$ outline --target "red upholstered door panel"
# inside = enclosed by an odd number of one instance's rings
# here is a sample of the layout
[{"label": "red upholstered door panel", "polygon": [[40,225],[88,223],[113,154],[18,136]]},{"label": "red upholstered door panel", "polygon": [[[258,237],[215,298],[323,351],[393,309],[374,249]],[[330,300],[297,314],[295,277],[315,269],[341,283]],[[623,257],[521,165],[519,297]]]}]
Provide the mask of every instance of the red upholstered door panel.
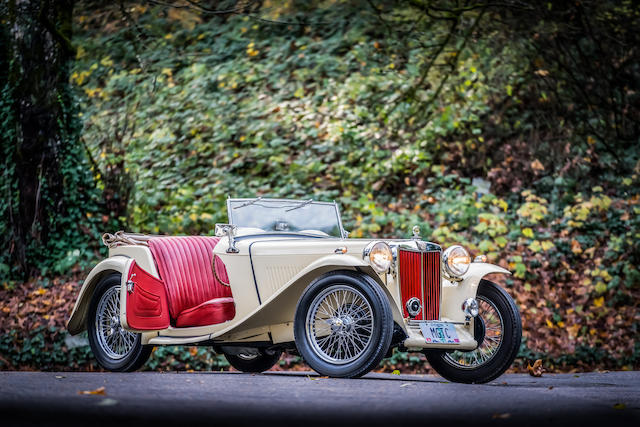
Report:
[{"label": "red upholstered door panel", "polygon": [[137,330],[157,330],[169,328],[170,321],[168,303],[166,291],[164,283],[160,280],[154,277],[141,268],[133,261],[127,277],[129,281],[133,282],[133,290],[127,289],[126,310],[127,322],[130,328]]}]

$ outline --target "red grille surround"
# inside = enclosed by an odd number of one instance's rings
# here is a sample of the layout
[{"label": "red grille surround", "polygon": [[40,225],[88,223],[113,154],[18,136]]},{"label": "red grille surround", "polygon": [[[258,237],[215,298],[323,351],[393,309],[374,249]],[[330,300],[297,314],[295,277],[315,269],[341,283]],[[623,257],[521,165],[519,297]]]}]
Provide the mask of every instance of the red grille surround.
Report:
[{"label": "red grille surround", "polygon": [[439,320],[440,315],[439,311],[440,305],[441,282],[440,277],[440,251],[433,251],[425,252],[403,249],[399,249],[398,254],[401,297],[403,310],[405,317],[409,317],[406,307],[406,302],[410,299],[414,297],[418,298],[421,302],[422,306],[422,311],[413,319],[418,320]]}]

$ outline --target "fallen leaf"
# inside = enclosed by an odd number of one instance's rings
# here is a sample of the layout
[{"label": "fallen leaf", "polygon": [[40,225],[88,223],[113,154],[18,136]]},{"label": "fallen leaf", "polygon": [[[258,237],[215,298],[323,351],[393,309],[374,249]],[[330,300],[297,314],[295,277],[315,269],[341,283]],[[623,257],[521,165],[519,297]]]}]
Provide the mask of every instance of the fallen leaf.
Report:
[{"label": "fallen leaf", "polygon": [[61,379],[65,378],[65,376],[57,375],[54,377],[57,379]]},{"label": "fallen leaf", "polygon": [[393,372],[392,370],[392,375],[400,375],[400,371],[398,370],[394,370]]},{"label": "fallen leaf", "polygon": [[315,380],[326,379],[330,378],[328,376],[312,377],[308,375],[306,376],[311,380]]},{"label": "fallen leaf", "polygon": [[102,386],[94,390],[91,390],[79,391],[78,394],[85,395],[106,395],[105,388],[106,387]]},{"label": "fallen leaf", "polygon": [[541,162],[537,159],[535,159],[531,164],[531,168],[535,170],[538,170],[543,171],[544,169],[544,167]]},{"label": "fallen leaf", "polygon": [[529,362],[527,368],[529,374],[534,377],[541,377],[544,371],[544,367],[542,365],[542,359],[539,359],[534,362],[533,367]]},{"label": "fallen leaf", "polygon": [[511,414],[509,413],[495,413],[494,415],[493,413],[492,419],[506,419],[510,418]]},{"label": "fallen leaf", "polygon": [[548,389],[551,390],[555,387],[553,386],[549,386]]},{"label": "fallen leaf", "polygon": [[622,410],[626,408],[626,404],[622,403],[617,403],[613,405],[613,408],[617,410]]},{"label": "fallen leaf", "polygon": [[412,385],[411,383],[406,383],[404,384],[403,384],[399,387],[404,387]]},{"label": "fallen leaf", "polygon": [[573,239],[571,243],[571,249],[574,254],[578,254],[582,252],[582,249],[580,244],[577,240]]}]

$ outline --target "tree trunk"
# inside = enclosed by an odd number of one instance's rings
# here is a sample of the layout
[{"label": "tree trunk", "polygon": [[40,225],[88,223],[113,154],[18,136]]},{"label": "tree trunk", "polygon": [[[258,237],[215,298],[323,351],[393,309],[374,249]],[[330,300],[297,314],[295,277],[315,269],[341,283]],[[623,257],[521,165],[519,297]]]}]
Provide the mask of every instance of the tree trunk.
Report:
[{"label": "tree trunk", "polygon": [[2,93],[4,109],[0,123],[3,139],[3,179],[0,187],[6,200],[0,207],[0,222],[5,222],[2,240],[6,240],[5,260],[13,271],[19,270],[25,276],[33,275],[38,257],[49,256],[48,246],[57,233],[61,232],[62,218],[71,218],[69,207],[83,197],[72,196],[83,191],[84,174],[71,169],[81,166],[82,151],[78,150],[78,119],[71,113],[73,104],[69,84],[69,66],[74,54],[71,42],[73,0],[8,0],[2,5],[3,41],[7,40],[7,46],[3,48],[4,63],[8,64],[7,83]]}]

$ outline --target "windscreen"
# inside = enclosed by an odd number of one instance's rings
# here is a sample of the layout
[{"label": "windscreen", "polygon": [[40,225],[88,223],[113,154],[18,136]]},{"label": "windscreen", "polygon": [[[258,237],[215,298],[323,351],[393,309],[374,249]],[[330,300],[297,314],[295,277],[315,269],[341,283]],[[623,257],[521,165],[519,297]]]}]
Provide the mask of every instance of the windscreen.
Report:
[{"label": "windscreen", "polygon": [[333,237],[341,237],[341,228],[337,206],[332,203],[307,201],[256,199],[229,199],[229,222],[239,227],[249,227],[258,228],[266,232],[320,232]]}]

